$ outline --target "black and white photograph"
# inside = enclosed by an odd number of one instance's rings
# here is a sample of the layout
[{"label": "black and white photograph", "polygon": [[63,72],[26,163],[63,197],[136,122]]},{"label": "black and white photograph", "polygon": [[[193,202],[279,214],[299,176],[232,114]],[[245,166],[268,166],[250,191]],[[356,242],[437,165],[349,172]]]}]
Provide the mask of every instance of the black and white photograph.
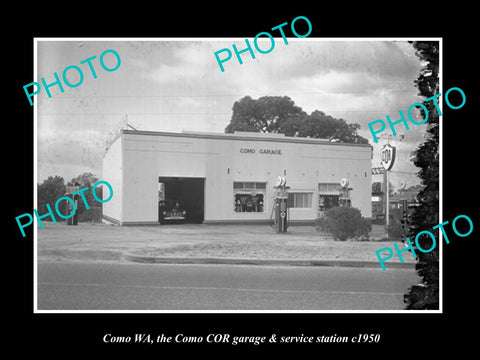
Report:
[{"label": "black and white photograph", "polygon": [[[407,249],[408,221],[419,206],[426,182],[440,179],[419,177],[418,143],[433,136],[426,130],[439,125],[433,101],[428,111],[419,93],[425,81],[434,95],[439,94],[441,39],[326,39],[293,37],[287,40],[265,36],[254,39],[36,39],[37,83],[26,88],[36,106],[37,224],[37,310],[216,311],[400,311],[419,308],[408,300],[409,289],[422,282],[415,271],[416,255],[414,246]],[[440,311],[440,299],[438,286],[426,308]]]},{"label": "black and white photograph", "polygon": [[421,357],[449,348],[473,348],[476,332],[464,326],[474,314],[477,234],[475,109],[477,98],[474,31],[467,6],[402,3],[379,7],[372,4],[306,7],[294,4],[249,7],[246,3],[196,7],[182,3],[182,10],[136,4],[109,4],[106,13],[99,4],[79,7],[29,6],[14,15],[17,25],[5,30],[6,89],[4,129],[4,177],[9,196],[5,219],[8,229],[4,297],[9,301],[6,345],[18,354],[30,351],[56,359],[71,355],[157,357],[251,353],[255,356],[272,357],[277,349],[282,354],[325,356],[392,354]]}]

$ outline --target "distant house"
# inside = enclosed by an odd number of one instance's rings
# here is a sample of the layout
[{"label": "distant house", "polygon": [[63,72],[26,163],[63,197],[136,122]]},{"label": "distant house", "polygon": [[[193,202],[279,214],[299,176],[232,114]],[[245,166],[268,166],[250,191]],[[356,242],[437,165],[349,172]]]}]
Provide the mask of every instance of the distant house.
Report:
[{"label": "distant house", "polygon": [[381,182],[375,182],[373,183],[372,184],[372,220],[374,220],[380,217],[384,214],[384,194],[382,184]]},{"label": "distant house", "polygon": [[420,190],[421,190],[421,186],[417,185],[403,190],[399,190],[390,197],[390,209],[400,209],[402,206],[402,201],[406,199],[409,206],[418,204],[417,196]]},{"label": "distant house", "polygon": [[[407,206],[411,207],[419,204],[418,201],[417,196],[422,187],[419,185],[409,187],[408,189],[402,189],[390,195],[389,201],[389,205],[391,210],[398,209],[402,209],[403,200],[407,200]],[[373,182],[372,185],[372,220],[384,220],[385,216],[385,201],[383,188],[383,184],[380,182]],[[394,216],[392,212],[390,217]]]}]

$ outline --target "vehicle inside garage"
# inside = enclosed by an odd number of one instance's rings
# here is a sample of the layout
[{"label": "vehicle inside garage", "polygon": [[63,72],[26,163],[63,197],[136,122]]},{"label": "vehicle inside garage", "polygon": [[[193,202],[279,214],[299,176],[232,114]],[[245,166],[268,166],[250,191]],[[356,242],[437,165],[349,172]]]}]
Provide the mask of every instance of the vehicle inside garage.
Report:
[{"label": "vehicle inside garage", "polygon": [[175,209],[181,212],[185,212],[183,220],[180,215],[177,222],[188,223],[202,223],[204,219],[204,190],[205,178],[175,177],[159,177],[159,189],[158,193],[159,207],[159,222],[169,223],[164,220],[163,212]]}]

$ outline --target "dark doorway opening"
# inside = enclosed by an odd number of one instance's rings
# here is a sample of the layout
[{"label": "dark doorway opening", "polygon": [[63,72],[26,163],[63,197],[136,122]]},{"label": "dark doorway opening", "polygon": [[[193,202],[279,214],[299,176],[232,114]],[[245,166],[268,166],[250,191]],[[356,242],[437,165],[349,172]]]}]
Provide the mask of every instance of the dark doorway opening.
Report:
[{"label": "dark doorway opening", "polygon": [[[160,204],[161,200],[177,202],[180,208],[185,211],[185,223],[202,223],[204,219],[204,191],[205,179],[203,178],[175,177],[159,177],[159,190],[158,199]],[[159,222],[162,215],[159,209]]]}]

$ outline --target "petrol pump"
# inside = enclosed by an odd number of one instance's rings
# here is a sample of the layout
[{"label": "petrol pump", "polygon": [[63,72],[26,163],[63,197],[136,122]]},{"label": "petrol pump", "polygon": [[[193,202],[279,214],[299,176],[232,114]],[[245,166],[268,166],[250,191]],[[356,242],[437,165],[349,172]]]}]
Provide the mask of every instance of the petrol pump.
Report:
[{"label": "petrol pump", "polygon": [[277,233],[286,233],[288,226],[288,207],[287,203],[288,197],[288,190],[290,187],[286,185],[286,178],[280,175],[274,187],[275,191],[274,200],[274,220],[275,228]]}]

